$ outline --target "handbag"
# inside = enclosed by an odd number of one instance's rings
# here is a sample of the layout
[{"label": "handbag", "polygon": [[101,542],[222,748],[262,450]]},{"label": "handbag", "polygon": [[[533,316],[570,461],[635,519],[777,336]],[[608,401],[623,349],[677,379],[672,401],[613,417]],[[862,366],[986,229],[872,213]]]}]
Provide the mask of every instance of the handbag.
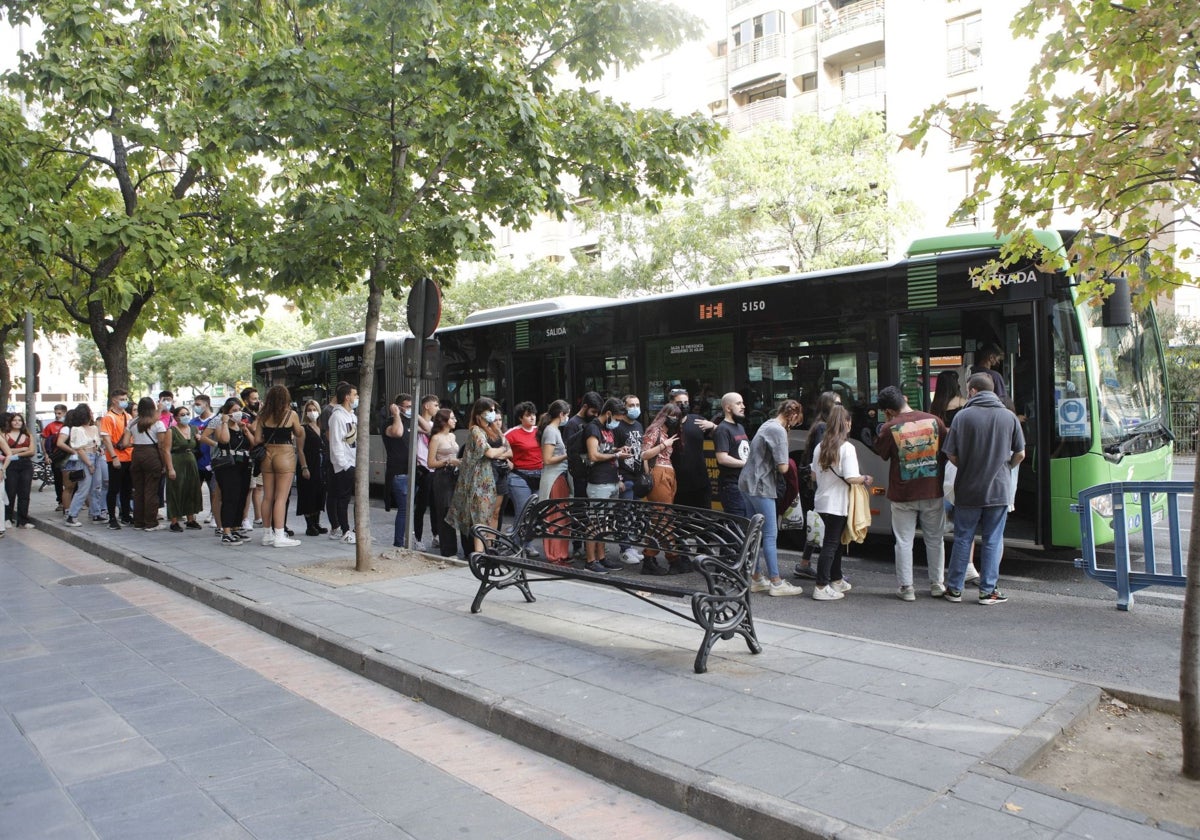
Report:
[{"label": "handbag", "polygon": [[635,498],[645,498],[653,490],[654,482],[652,472],[646,468],[646,464],[644,460],[639,459],[641,468],[632,475],[632,491]]},{"label": "handbag", "polygon": [[266,445],[261,443],[252,447],[249,451],[249,457],[255,465],[260,464],[265,459],[267,452]]},{"label": "handbag", "polygon": [[496,459],[491,459],[491,464],[493,471],[497,495],[507,495],[509,488],[509,482],[511,467],[507,461],[503,461]]},{"label": "handbag", "polygon": [[210,463],[210,467],[214,470],[235,464],[235,457],[230,452],[222,452],[224,453],[211,455]]}]

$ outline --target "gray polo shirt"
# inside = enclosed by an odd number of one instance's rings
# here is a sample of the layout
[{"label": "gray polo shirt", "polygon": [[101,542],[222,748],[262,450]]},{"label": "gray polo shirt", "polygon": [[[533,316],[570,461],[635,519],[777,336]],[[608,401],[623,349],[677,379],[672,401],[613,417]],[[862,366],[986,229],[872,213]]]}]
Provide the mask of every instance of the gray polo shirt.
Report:
[{"label": "gray polo shirt", "polygon": [[1024,451],[1025,441],[1018,419],[993,392],[979,392],[954,417],[943,450],[947,456],[957,456],[957,469],[954,488],[956,504],[969,507],[1009,506],[1011,473],[1008,465],[1014,453]]}]

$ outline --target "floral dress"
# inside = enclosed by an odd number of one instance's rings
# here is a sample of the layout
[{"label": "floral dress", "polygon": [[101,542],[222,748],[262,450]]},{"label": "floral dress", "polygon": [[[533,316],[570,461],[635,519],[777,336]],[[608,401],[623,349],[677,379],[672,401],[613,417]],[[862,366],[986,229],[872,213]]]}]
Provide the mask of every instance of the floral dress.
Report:
[{"label": "floral dress", "polygon": [[478,524],[488,525],[497,497],[494,473],[491,460],[483,454],[489,446],[486,434],[482,428],[474,426],[471,430],[460,465],[458,479],[446,521],[460,533],[469,533],[472,526]]}]

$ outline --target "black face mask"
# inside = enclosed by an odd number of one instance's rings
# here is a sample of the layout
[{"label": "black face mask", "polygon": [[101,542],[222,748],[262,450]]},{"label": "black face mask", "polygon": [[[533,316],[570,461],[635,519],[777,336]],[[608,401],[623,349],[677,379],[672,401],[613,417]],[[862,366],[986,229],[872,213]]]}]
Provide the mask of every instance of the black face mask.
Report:
[{"label": "black face mask", "polygon": [[664,426],[670,431],[674,431],[679,428],[680,422],[677,418],[666,418]]},{"label": "black face mask", "polygon": [[682,415],[689,413],[690,405],[688,402],[677,402],[676,405],[679,409]]}]

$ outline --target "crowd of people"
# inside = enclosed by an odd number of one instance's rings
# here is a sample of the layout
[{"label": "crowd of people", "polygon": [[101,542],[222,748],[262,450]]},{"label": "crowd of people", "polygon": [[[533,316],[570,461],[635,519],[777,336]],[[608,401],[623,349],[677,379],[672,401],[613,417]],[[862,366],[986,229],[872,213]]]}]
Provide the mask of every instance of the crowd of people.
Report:
[{"label": "crowd of people", "polygon": [[[853,485],[872,485],[850,440],[852,417],[835,391],[820,394],[801,465],[789,456],[788,431],[802,426],[805,412],[797,400],[785,399],[751,437],[747,434],[744,399],[733,391],[721,397],[721,414],[710,419],[692,411],[687,390],[676,387],[646,426],[637,395],[606,399],[596,392],[584,393],[575,412],[565,400],[555,400],[542,415],[531,401],[517,404],[507,430],[499,404],[483,396],[470,407],[464,435],[456,433],[457,415],[429,394],[415,413],[411,395],[398,394],[379,419],[386,457],[384,504],[395,512],[394,546],[407,545],[409,493],[412,497],[414,548],[450,557],[484,549],[473,527],[498,528],[507,500],[518,522],[532,498],[633,499],[639,478],[652,478],[647,501],[707,508],[712,501],[704,444],[711,437],[717,468],[717,495],[723,510],[740,516],[764,515],[763,545],[750,590],[776,596],[801,595],[803,586],[784,579],[778,560],[779,517],[798,499],[819,518],[819,542],[809,542],[793,575],[814,580],[813,599],[836,602],[852,589],[841,567]],[[253,387],[215,407],[207,394],[177,406],[170,390],[140,399],[132,409],[128,392],[114,389],[103,417],[94,417],[89,405],[58,406],[39,443],[19,413],[0,415],[0,454],[6,525],[28,529],[34,458],[40,445],[52,464],[56,498],[67,527],[80,527],[88,518],[113,530],[201,530],[205,488],[210,498],[208,521],[224,546],[240,546],[260,527],[262,544],[284,549],[301,544],[286,523],[293,484],[306,535],[356,543],[349,512],[355,481],[358,393],[352,384],[341,382],[326,406],[309,398],[297,409],[286,386],[272,386],[262,401]],[[1017,468],[1025,454],[1020,418],[997,390],[997,377],[985,359],[971,375],[964,400],[956,372],[940,373],[929,413],[911,409],[900,387],[883,387],[878,396],[873,450],[889,465],[888,483],[899,599],[914,601],[913,545],[918,524],[925,544],[930,596],[961,602],[964,583],[978,580],[980,604],[1001,604],[1007,599],[997,586],[1006,517],[1014,502]],[[643,575],[672,575],[689,571],[686,557],[621,544],[614,560],[603,543],[547,539],[523,550],[552,564],[580,563],[597,574],[640,564]],[[944,544],[949,516],[955,526],[948,567]],[[982,533],[979,571],[973,563],[974,536]],[[413,444],[416,469],[409,479]]]}]

